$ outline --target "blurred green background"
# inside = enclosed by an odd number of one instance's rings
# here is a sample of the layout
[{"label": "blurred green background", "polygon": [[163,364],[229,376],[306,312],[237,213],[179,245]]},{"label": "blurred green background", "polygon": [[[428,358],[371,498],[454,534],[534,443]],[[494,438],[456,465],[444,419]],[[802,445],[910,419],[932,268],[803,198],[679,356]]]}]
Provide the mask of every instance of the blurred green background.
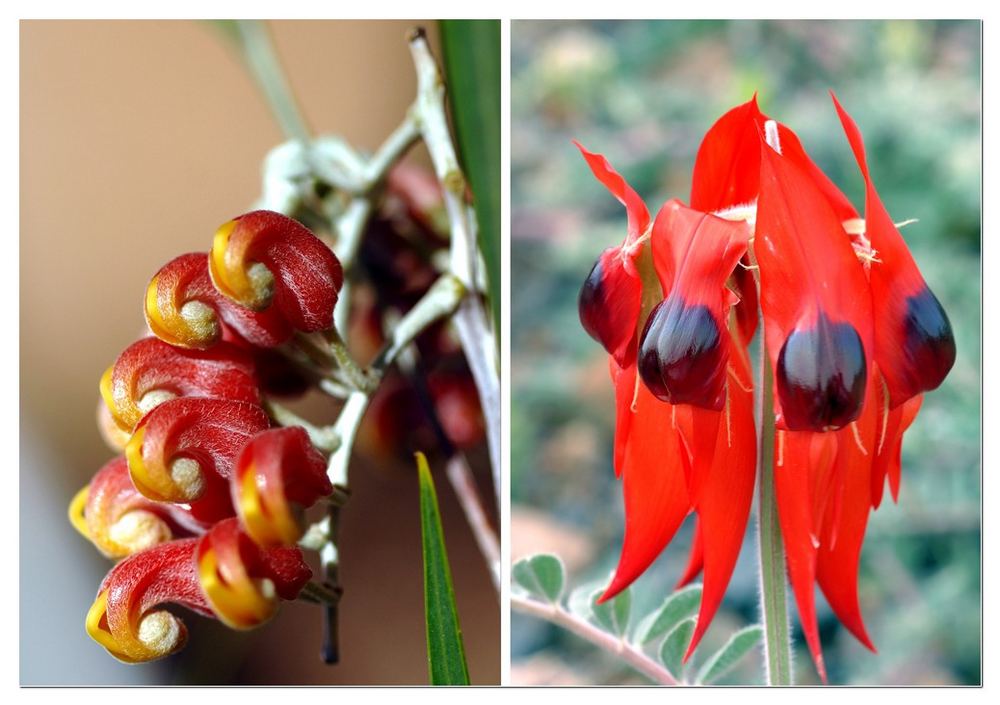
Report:
[{"label": "blurred green background", "polygon": [[[879,655],[870,654],[839,625],[818,591],[820,630],[832,684],[976,684],[981,682],[980,227],[980,22],[916,22],[513,22],[511,36],[512,352],[512,559],[547,550],[560,554],[568,565],[570,586],[606,577],[616,564],[623,528],[621,489],[612,472],[613,400],[604,351],[580,328],[576,303],[578,290],[599,252],[624,238],[625,210],[595,181],[569,139],[606,155],[654,210],[669,196],[687,200],[694,157],[703,134],[723,112],[758,92],[762,110],[796,130],[810,154],[859,207],[863,207],[863,184],[827,93],[832,88],[863,130],[874,180],[893,218],[920,220],[902,230],[923,273],[950,316],[959,347],[957,363],[942,387],[926,396],[923,410],[905,439],[900,505],[887,500],[872,517],[862,555],[860,592],[863,614]],[[515,614],[512,623],[512,675],[515,683],[643,683],[642,677],[578,638],[548,624]],[[758,620],[755,538],[751,527],[723,606],[698,653],[708,655],[736,628]],[[690,519],[670,547],[633,587],[634,616],[657,606],[679,576],[692,538]],[[796,682],[815,683],[816,677],[794,615]],[[761,683],[761,661],[746,658],[723,682]]]}]

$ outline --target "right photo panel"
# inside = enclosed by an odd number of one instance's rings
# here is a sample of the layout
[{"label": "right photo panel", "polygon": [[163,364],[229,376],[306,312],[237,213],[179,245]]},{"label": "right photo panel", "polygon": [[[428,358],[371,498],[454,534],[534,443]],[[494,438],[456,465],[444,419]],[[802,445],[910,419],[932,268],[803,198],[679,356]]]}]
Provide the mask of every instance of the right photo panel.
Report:
[{"label": "right photo panel", "polygon": [[978,685],[982,683],[981,418],[981,21],[514,21],[511,25],[511,685]]}]

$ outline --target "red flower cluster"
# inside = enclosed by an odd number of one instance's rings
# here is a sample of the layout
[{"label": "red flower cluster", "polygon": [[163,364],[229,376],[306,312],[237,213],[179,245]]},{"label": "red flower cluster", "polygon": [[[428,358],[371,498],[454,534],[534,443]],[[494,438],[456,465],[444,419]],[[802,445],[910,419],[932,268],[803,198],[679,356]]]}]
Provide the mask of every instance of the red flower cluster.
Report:
[{"label": "red flower cluster", "polygon": [[268,349],[301,332],[329,330],[343,275],[339,262],[327,246],[298,222],[273,212],[256,211],[224,224],[217,232],[211,253],[193,253],[173,259],[152,278],[145,299],[146,319],[154,335],[129,345],[102,377],[100,423],[110,444],[125,453],[108,463],[72,501],[69,515],[75,527],[108,557],[121,560],[102,582],[86,620],[88,634],[118,659],[128,662],[150,661],[182,648],[187,633],[181,620],[157,606],[176,602],[240,630],[255,627],[273,616],[281,599],[294,599],[312,576],[296,544],[303,534],[302,510],[334,491],[326,473],[326,461],[301,427],[273,428],[261,404],[261,391],[278,392],[296,386],[297,371]]},{"label": "red flower cluster", "polygon": [[703,601],[687,656],[693,652],[719,606],[741,548],[753,496],[757,453],[748,347],[760,319],[773,382],[775,437],[774,479],[789,574],[806,638],[821,677],[825,678],[814,605],[814,585],[818,583],[839,619],[869,648],[873,648],[862,621],[857,594],[858,560],[869,511],[879,506],[887,476],[894,500],[899,490],[901,437],[916,415],[923,393],[939,386],[955,361],[955,345],[948,318],[923,278],[871,181],[860,131],[834,97],[834,103],[867,186],[864,219],[806,153],[795,132],[761,113],[755,98],[723,115],[706,134],[695,160],[690,208],[675,200],[664,203],[653,221],[643,201],[603,157],[579,147],[595,176],[625,205],[629,223],[624,243],[602,253],[579,294],[581,324],[608,351],[617,407],[614,467],[623,480],[626,517],[624,545],[617,571],[602,599],[610,599],[639,576],[670,541],[688,512],[697,514],[695,546],[682,585],[704,570]]}]

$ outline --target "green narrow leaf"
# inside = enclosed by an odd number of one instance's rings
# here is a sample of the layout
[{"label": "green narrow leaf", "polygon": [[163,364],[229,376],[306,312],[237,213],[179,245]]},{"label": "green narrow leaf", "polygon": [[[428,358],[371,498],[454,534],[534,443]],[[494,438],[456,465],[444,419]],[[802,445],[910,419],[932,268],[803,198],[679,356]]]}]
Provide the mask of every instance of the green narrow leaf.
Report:
[{"label": "green narrow leaf", "polygon": [[469,677],[444,538],[433,480],[425,456],[418,452],[416,456],[418,471],[424,576],[424,597],[429,673],[432,685],[469,685]]},{"label": "green narrow leaf", "polygon": [[753,625],[737,632],[732,635],[727,643],[708,659],[699,671],[696,682],[705,684],[712,683],[722,676],[755,647],[763,639],[763,628],[759,625]]},{"label": "green narrow leaf", "polygon": [[670,673],[679,679],[683,670],[683,657],[690,642],[695,626],[695,620],[688,619],[681,622],[669,632],[660,649],[660,660]]},{"label": "green narrow leaf", "polygon": [[700,605],[702,593],[702,585],[691,585],[673,593],[666,598],[659,609],[644,619],[637,630],[636,642],[641,645],[648,645],[662,638],[674,629],[680,622],[696,613]]},{"label": "green narrow leaf", "polygon": [[519,561],[512,567],[512,576],[518,585],[527,590],[530,594],[541,597],[553,604],[558,603],[562,595],[565,582],[565,573],[563,563],[557,556],[548,554],[540,554]]},{"label": "green narrow leaf", "polygon": [[440,24],[444,64],[449,98],[461,159],[475,199],[480,247],[487,268],[488,290],[498,346],[500,342],[500,172],[500,20],[442,20]]},{"label": "green narrow leaf", "polygon": [[620,637],[624,635],[628,628],[631,609],[631,589],[627,588],[610,601],[600,604],[597,601],[602,591],[598,591],[593,594],[591,601],[591,612],[596,623],[607,631]]}]

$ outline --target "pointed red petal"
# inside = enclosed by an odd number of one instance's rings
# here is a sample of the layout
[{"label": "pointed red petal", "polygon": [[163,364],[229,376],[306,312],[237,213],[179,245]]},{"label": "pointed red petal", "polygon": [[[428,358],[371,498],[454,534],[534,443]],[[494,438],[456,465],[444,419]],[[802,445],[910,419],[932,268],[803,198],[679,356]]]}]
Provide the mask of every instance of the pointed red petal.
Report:
[{"label": "pointed red petal", "polygon": [[636,368],[635,363],[625,368],[619,367],[614,358],[609,358],[612,381],[615,390],[616,410],[616,423],[614,439],[614,468],[616,477],[621,477],[625,460],[625,452],[634,413],[632,409],[632,405],[636,392]]},{"label": "pointed red petal", "polygon": [[692,544],[688,562],[682,575],[675,586],[675,590],[680,589],[694,580],[702,571],[704,564],[704,549],[702,532],[700,520],[696,518]]},{"label": "pointed red petal", "polygon": [[863,401],[872,336],[872,312],[866,277],[840,222],[816,183],[801,167],[762,141],[761,189],[757,214],[755,252],[760,269],[762,311],[765,319],[765,333],[782,414],[778,421],[779,427],[791,430],[826,430],[840,427],[857,418]]},{"label": "pointed red petal", "polygon": [[619,173],[614,169],[603,155],[590,152],[574,139],[573,143],[580,151],[594,175],[626,208],[628,221],[626,243],[630,243],[644,233],[650,222],[650,214],[644,202]]},{"label": "pointed red petal", "polygon": [[892,406],[897,406],[921,392],[937,388],[953,366],[956,354],[954,337],[948,317],[921,275],[903,239],[877,193],[870,176],[862,136],[856,124],[832,94],[833,101],[865,181],[866,189],[866,234],[879,260],[872,263],[870,276],[872,297],[878,304],[875,310],[874,355],[886,379]]},{"label": "pointed red petal", "polygon": [[815,503],[811,488],[810,478],[816,475],[826,475],[834,462],[837,444],[836,435],[828,433],[779,431],[776,440],[777,449],[774,472],[776,496],[789,577],[795,597],[805,638],[820,677],[826,683],[826,675],[815,609],[815,577],[818,534],[816,530],[813,509]]},{"label": "pointed red petal", "polygon": [[760,154],[757,130],[766,118],[759,111],[755,95],[751,100],[727,112],[707,132],[699,148],[694,165],[690,200],[692,208],[707,212],[717,211],[734,206],[752,203],[757,197],[759,182]]},{"label": "pointed red petal", "polygon": [[840,466],[839,474],[843,479],[842,502],[838,512],[827,512],[817,557],[817,581],[837,617],[862,644],[875,652],[862,618],[858,596],[858,574],[860,553],[871,505],[871,470],[877,436],[878,412],[877,393],[873,384],[866,398],[863,413],[854,426],[837,432],[838,439],[836,464]]},{"label": "pointed red petal", "polygon": [[625,451],[622,475],[625,501],[625,535],[621,556],[614,577],[602,596],[601,601],[610,599],[634,581],[655,559],[672,538],[691,507],[685,483],[678,434],[671,428],[671,407],[658,400],[641,384],[638,391],[636,412],[633,417]]},{"label": "pointed red petal", "polygon": [[[727,387],[728,407],[719,413],[714,453],[709,465],[697,467],[694,473],[705,475],[697,483],[697,500],[694,506],[698,514],[703,546],[704,574],[702,600],[695,630],[685,657],[690,658],[710,624],[723,598],[742,546],[753,498],[756,473],[756,438],[753,413],[753,399],[749,368],[744,365],[745,357],[734,353],[731,357],[741,384],[730,378]],[[703,414],[715,413],[698,410]]]}]

